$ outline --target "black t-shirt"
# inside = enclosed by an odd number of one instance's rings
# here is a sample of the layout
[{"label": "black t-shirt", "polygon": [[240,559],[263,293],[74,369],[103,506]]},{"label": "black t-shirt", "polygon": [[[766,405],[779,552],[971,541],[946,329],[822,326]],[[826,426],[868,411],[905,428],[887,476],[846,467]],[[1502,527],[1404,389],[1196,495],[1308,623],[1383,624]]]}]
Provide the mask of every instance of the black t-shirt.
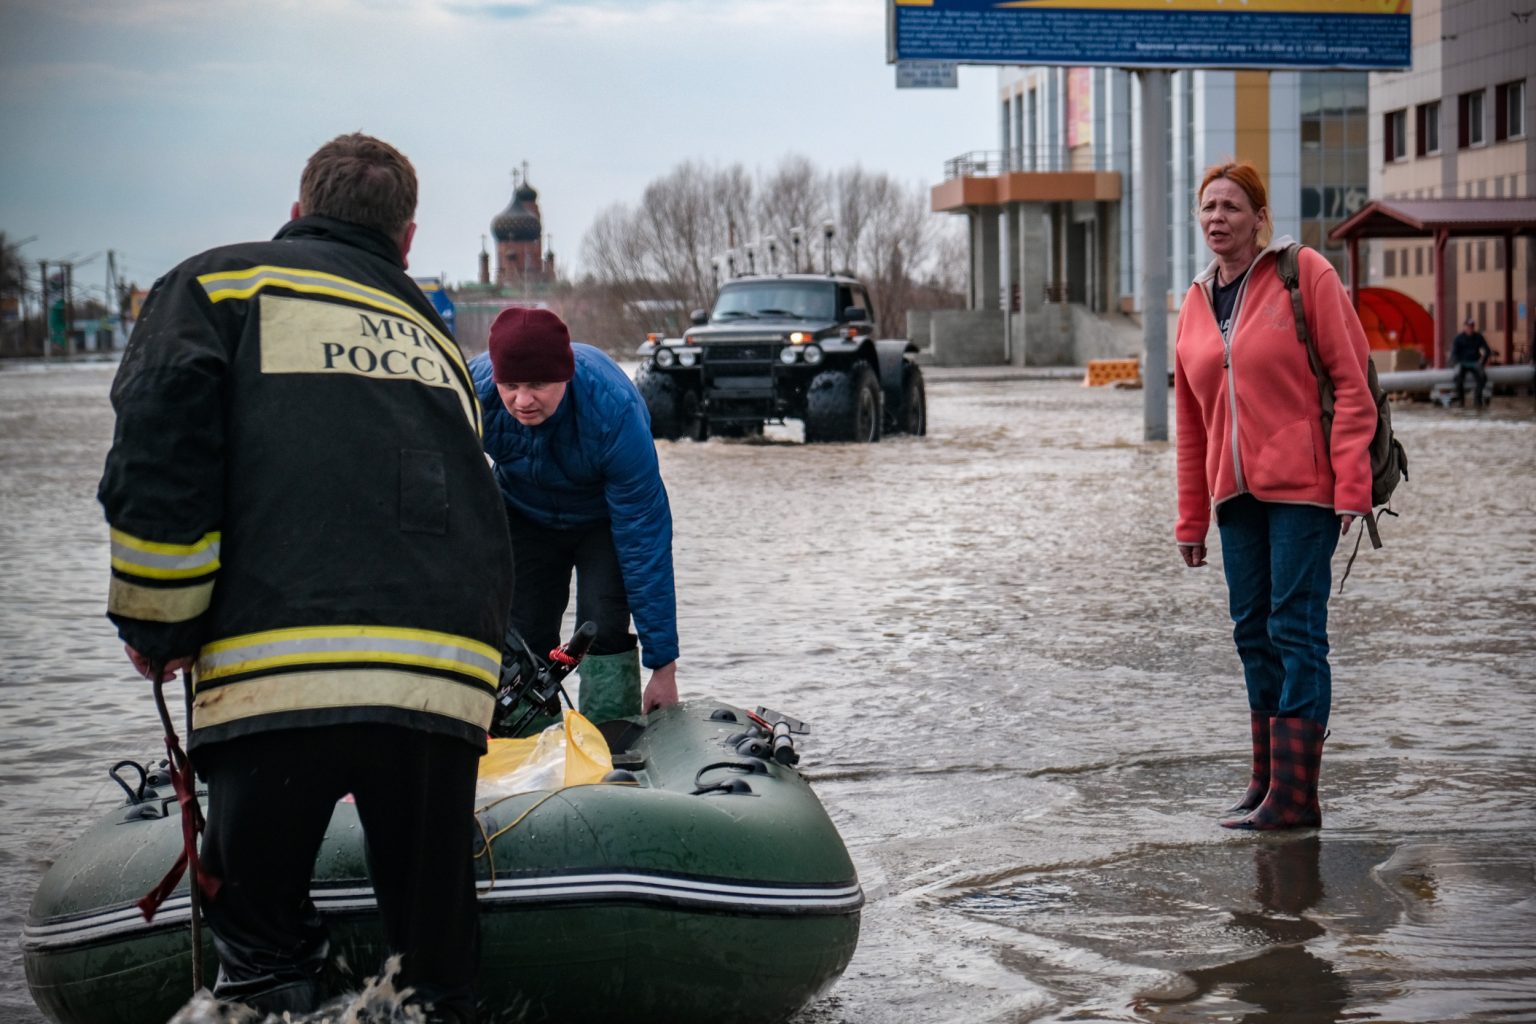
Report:
[{"label": "black t-shirt", "polygon": [[1212,301],[1217,322],[1223,337],[1228,339],[1237,295],[1247,274],[1247,270],[1229,283],[1224,285],[1219,283],[1219,273],[1212,281]]}]

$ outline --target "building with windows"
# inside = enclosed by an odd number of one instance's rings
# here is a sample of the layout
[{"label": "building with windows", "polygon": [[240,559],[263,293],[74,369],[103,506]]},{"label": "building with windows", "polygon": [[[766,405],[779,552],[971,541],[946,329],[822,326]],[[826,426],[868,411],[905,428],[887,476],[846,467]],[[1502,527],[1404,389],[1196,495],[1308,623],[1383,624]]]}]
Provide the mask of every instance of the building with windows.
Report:
[{"label": "building with windows", "polygon": [[[966,154],[947,163],[945,181],[933,190],[933,209],[967,216],[971,235],[971,312],[932,323],[932,341],[977,360],[992,356],[1017,364],[1046,365],[1137,354],[1140,336],[1114,315],[1141,312],[1139,188],[1141,157],[1139,84],[1135,72],[1120,69],[1034,67],[1000,69],[999,150]],[[1369,187],[1367,73],[1180,70],[1170,74],[1167,158],[1170,287],[1167,312],[1174,313],[1188,283],[1209,261],[1194,215],[1195,192],[1206,167],[1236,159],[1251,161],[1266,177],[1277,234],[1290,234],[1321,250],[1342,269],[1345,249],[1327,238],[1330,230],[1366,203]],[[1002,340],[991,353],[976,342],[995,330]]]},{"label": "building with windows", "polygon": [[1529,361],[1533,328],[1529,301],[1536,292],[1532,173],[1536,166],[1536,136],[1531,131],[1530,75],[1536,68],[1536,5],[1466,0],[1420,0],[1413,11],[1413,69],[1403,72],[1371,74],[1369,99],[1372,142],[1371,196],[1400,219],[1416,219],[1423,229],[1414,237],[1375,238],[1365,245],[1360,278],[1407,294],[1434,314],[1442,350],[1467,316],[1473,317],[1501,357]]},{"label": "building with windows", "polygon": [[[1413,11],[1413,70],[1407,72],[1178,70],[1169,75],[1166,143],[1154,149],[1166,159],[1169,287],[1166,312],[1173,317],[1189,282],[1209,261],[1194,213],[1195,193],[1205,167],[1235,159],[1253,162],[1266,179],[1276,235],[1290,235],[1323,253],[1348,281],[1351,277],[1350,244],[1335,233],[1378,196],[1531,197],[1528,74],[1536,65],[1536,18],[1511,14],[1510,5],[1479,0],[1419,0]],[[932,194],[932,209],[966,217],[970,234],[969,310],[933,315],[910,330],[943,361],[1049,365],[1140,354],[1140,328],[1126,329],[1124,315],[1142,315],[1140,81],[1137,72],[1112,68],[1006,67],[999,69],[998,148],[954,157]],[[1513,313],[1521,337],[1530,337],[1525,303],[1500,299],[1503,261],[1516,263],[1517,295],[1532,295],[1529,240],[1505,248],[1486,240],[1456,240],[1455,305],[1489,324]],[[1433,273],[1428,241],[1373,241],[1353,281],[1398,288],[1432,309]]]}]

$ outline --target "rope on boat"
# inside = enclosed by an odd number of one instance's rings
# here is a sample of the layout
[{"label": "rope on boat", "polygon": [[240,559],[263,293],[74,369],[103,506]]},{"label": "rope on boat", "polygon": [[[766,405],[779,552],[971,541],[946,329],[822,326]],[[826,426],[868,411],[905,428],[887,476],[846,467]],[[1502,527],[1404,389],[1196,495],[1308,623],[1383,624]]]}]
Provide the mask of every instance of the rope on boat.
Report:
[{"label": "rope on boat", "polygon": [[580,788],[581,785],[593,785],[597,783],[587,783],[574,786],[564,787],[546,792],[528,807],[511,822],[487,836],[480,814],[509,799],[524,794],[515,794],[503,797],[475,809],[473,817],[483,842],[482,850],[475,855],[475,859],[486,858],[489,870],[491,888],[479,892],[490,892],[494,887],[496,880],[496,869],[495,858],[490,855],[493,842],[525,820],[535,810],[551,798],[568,789]]},{"label": "rope on boat", "polygon": [[[204,987],[201,930],[201,898],[213,900],[221,883],[203,869],[198,854],[198,836],[204,829],[205,821],[195,793],[195,781],[189,757],[181,747],[167,707],[163,691],[164,664],[152,660],[149,666],[155,703],[164,731],[168,757],[167,769],[180,807],[183,845],[177,860],[158,884],[137,903],[146,921],[151,921],[161,905],[174,889],[185,871],[189,874],[192,975],[194,993]],[[192,702],[192,679],[189,671],[183,673],[183,685],[188,708]]]},{"label": "rope on boat", "polygon": [[611,785],[632,785],[635,783],[590,782],[565,786],[544,792],[542,796],[525,809],[512,822],[487,835],[480,815],[501,803],[525,794],[513,794],[501,797],[474,810],[473,819],[481,837],[483,845],[481,851],[474,855],[474,859],[487,858],[491,889],[477,890],[482,893],[492,891],[496,881],[496,867],[494,857],[490,855],[494,841],[520,824],[548,800],[566,791],[590,786]]}]

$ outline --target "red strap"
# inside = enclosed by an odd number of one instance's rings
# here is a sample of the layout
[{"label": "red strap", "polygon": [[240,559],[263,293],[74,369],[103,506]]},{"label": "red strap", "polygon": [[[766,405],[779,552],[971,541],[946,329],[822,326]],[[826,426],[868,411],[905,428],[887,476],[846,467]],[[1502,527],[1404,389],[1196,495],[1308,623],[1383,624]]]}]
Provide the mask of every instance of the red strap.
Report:
[{"label": "red strap", "polygon": [[197,854],[198,836],[204,829],[205,822],[192,784],[186,756],[173,736],[166,736],[166,745],[169,756],[167,766],[180,809],[183,847],[175,863],[158,884],[137,903],[146,921],[152,921],[155,914],[176,887],[189,864],[193,867],[193,876],[204,899],[211,901],[217,896],[221,883],[204,870]]},{"label": "red strap", "polygon": [[549,656],[551,661],[557,662],[568,667],[573,667],[578,664],[580,659],[572,657],[563,645],[552,650]]}]

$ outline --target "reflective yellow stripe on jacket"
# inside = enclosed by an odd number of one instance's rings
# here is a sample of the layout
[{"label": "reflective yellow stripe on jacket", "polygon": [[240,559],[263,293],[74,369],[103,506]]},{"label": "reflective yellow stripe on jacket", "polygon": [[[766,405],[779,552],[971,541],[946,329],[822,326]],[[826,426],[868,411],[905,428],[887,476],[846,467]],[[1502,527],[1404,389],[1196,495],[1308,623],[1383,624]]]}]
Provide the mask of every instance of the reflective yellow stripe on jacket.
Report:
[{"label": "reflective yellow stripe on jacket", "polygon": [[204,646],[197,665],[193,729],[210,727],[249,717],[286,712],[353,706],[389,707],[444,715],[485,729],[490,724],[500,667],[500,653],[490,646],[461,636],[427,630],[374,626],[335,625],[274,630],[217,641]]},{"label": "reflective yellow stripe on jacket", "polygon": [[456,343],[439,331],[414,308],[388,292],[337,275],[315,270],[267,265],[261,265],[241,270],[203,274],[197,278],[212,303],[236,299],[249,299],[270,286],[301,294],[320,295],[337,298],[383,311],[410,322],[430,338],[434,346],[455,367],[459,397],[478,437],[481,427],[478,405],[469,370]]},{"label": "reflective yellow stripe on jacket", "polygon": [[111,613],[142,620],[171,623],[191,620],[206,610],[211,600],[215,575],[219,568],[220,533],[209,533],[190,545],[149,541],[113,527],[110,531],[112,576],[107,605]]}]

